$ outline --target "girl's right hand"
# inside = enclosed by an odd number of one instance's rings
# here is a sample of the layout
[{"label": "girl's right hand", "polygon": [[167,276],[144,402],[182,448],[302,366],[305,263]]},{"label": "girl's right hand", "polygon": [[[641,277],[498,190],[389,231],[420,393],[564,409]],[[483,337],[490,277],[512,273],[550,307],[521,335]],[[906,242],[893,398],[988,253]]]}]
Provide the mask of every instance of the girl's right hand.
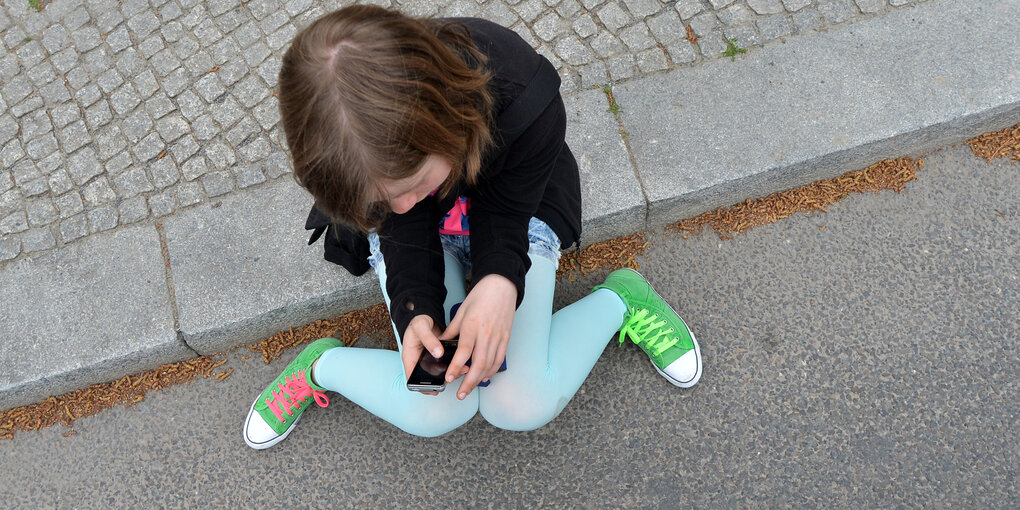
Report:
[{"label": "girl's right hand", "polygon": [[[427,349],[437,358],[442,357],[443,351],[442,345],[438,337],[440,332],[430,316],[422,314],[414,317],[410,322],[403,336],[402,351],[401,356],[405,371],[405,380],[409,378],[422,353],[423,349]],[[438,395],[437,391],[424,394]]]}]

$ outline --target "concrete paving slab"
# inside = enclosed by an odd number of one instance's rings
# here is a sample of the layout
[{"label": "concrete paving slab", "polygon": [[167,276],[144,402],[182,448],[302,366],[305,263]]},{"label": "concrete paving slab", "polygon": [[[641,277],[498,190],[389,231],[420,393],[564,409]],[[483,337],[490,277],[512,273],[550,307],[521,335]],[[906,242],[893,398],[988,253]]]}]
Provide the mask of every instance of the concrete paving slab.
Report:
[{"label": "concrete paving slab", "polygon": [[585,91],[564,98],[568,121],[567,130],[567,142],[578,163],[582,187],[582,244],[586,245],[603,240],[631,234],[643,228],[647,205],[614,115],[608,111],[608,100],[602,91]]},{"label": "concrete paving slab", "polygon": [[165,266],[156,229],[149,226],[128,228],[91,237],[83,241],[39,255],[21,259],[0,268],[0,361],[0,410],[35,402],[49,395],[54,395],[192,357],[194,353],[177,339],[165,275]]},{"label": "concrete paving slab", "polygon": [[927,3],[858,22],[837,30],[799,36],[738,55],[735,62],[722,59],[617,86],[615,94],[649,203],[649,227],[674,221],[754,196],[762,196],[864,167],[882,159],[922,153],[1020,122],[1020,0],[950,0]]},{"label": "concrete paving slab", "polygon": [[377,279],[372,271],[357,279],[322,257],[322,245],[306,246],[308,235],[302,226],[313,200],[291,178],[282,179],[178,214],[163,223],[173,278],[180,329],[185,341],[199,353],[208,354],[265,338],[281,330],[383,302]]}]

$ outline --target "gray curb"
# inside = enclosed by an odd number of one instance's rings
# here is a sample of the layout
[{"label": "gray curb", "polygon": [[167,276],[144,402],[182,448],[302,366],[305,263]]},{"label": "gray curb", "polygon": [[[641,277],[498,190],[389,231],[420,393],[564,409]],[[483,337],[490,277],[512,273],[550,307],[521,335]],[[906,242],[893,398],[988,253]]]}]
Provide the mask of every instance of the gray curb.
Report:
[{"label": "gray curb", "polygon": [[[857,169],[889,157],[916,155],[1020,122],[1020,0],[946,1],[928,3],[829,30],[778,41],[737,57],[630,81],[613,89],[622,110],[618,121],[610,112],[602,91],[584,91],[567,96],[568,140],[582,171],[586,244],[659,226],[709,210]],[[0,267],[0,410],[31,403],[46,397],[201,354],[208,354],[263,338],[283,329],[382,301],[373,274],[354,278],[321,259],[321,247],[306,248],[302,222],[310,201],[287,177],[178,213],[157,224],[120,229]]]},{"label": "gray curb", "polygon": [[786,40],[740,56],[737,63],[723,59],[618,86],[614,94],[622,107],[622,119],[650,205],[648,227],[654,227],[757,196],[762,196],[865,167],[888,158],[920,154],[1018,123],[1020,116],[1020,48],[1016,43],[1020,38],[1020,0],[1004,0],[979,3],[956,0],[924,4],[834,30]]}]

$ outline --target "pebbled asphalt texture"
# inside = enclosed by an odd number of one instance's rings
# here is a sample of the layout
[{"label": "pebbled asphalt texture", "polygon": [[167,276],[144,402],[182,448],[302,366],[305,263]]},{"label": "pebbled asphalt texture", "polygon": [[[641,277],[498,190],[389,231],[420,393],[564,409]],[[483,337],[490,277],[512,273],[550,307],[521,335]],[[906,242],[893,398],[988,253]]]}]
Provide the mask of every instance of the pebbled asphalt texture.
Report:
[{"label": "pebbled asphalt texture", "polygon": [[[241,440],[241,423],[253,398],[296,352],[270,365],[232,355],[233,375],[223,382],[204,380],[152,393],[142,403],[78,421],[70,437],[62,425],[0,443],[0,499],[7,508],[303,507],[444,508],[935,507],[1017,508],[1020,309],[1020,164],[986,163],[959,146],[929,155],[919,177],[902,193],[853,195],[823,213],[801,214],[723,241],[711,232],[685,239],[663,231],[653,231],[640,269],[691,326],[701,343],[706,368],[699,384],[690,390],[677,389],[660,378],[636,346],[611,344],[576,397],[554,422],[535,432],[511,433],[492,428],[479,417],[444,437],[429,440],[408,436],[336,395],[328,409],[311,409],[288,440],[265,452],[250,451]],[[600,277],[593,275],[558,286],[558,307],[581,297]]]}]

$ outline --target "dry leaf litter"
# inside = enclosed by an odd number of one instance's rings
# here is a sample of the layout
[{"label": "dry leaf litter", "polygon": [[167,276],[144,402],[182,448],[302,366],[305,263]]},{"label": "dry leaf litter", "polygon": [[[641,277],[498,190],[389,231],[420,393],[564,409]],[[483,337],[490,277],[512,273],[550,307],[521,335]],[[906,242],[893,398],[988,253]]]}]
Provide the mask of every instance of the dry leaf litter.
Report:
[{"label": "dry leaf litter", "polygon": [[1012,161],[1020,161],[1020,123],[1014,126],[995,132],[983,134],[967,142],[976,156],[983,158],[990,163],[993,159],[1004,158],[1008,158]]},{"label": "dry leaf litter", "polygon": [[728,239],[751,228],[775,222],[799,212],[810,211],[826,211],[827,207],[841,200],[852,193],[875,192],[890,189],[899,192],[905,188],[906,183],[916,178],[916,172],[923,164],[910,158],[901,158],[881,162],[864,169],[757,199],[750,199],[740,204],[708,212],[696,217],[683,220],[667,226],[667,230],[682,234],[684,238],[701,233],[706,228],[713,230],[723,239]]}]

